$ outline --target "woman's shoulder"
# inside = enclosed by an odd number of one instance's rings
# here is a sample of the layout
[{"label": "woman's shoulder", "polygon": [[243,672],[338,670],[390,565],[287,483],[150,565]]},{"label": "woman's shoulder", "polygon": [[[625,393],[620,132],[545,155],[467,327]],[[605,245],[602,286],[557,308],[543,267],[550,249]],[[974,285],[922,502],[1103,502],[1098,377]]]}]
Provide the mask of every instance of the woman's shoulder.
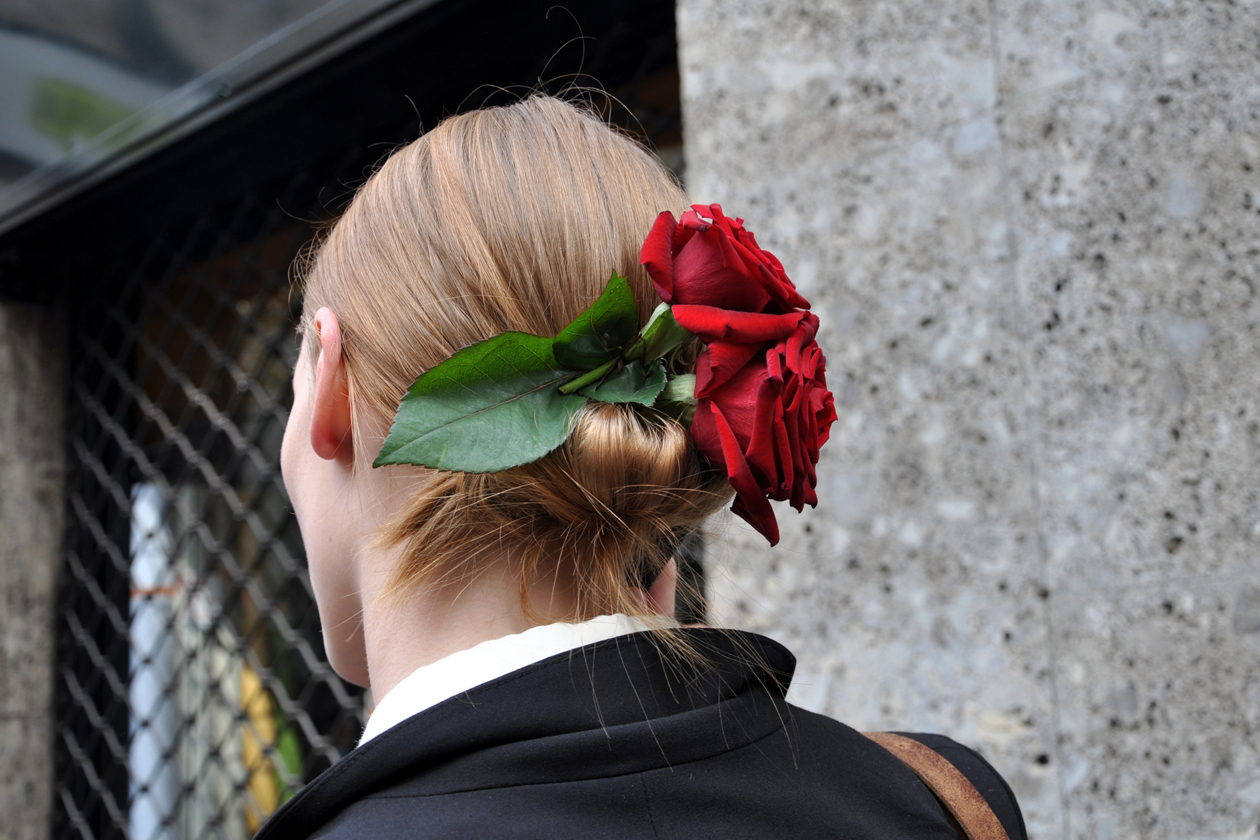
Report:
[{"label": "woman's shoulder", "polygon": [[[845,778],[849,785],[888,785],[921,791],[925,784],[948,810],[971,807],[966,793],[957,789],[968,785],[978,793],[1010,840],[1026,840],[1026,829],[1016,797],[1004,778],[981,753],[944,735],[912,732],[862,733],[832,718],[793,707],[805,753],[825,753],[837,760],[830,772]],[[964,781],[958,784],[952,776],[955,772]]]},{"label": "woman's shoulder", "polygon": [[1005,779],[985,758],[980,752],[943,735],[924,733],[903,733],[893,734],[916,742],[926,747],[949,763],[980,794],[1010,840],[1025,840],[1027,834],[1021,811],[1014,793]]}]

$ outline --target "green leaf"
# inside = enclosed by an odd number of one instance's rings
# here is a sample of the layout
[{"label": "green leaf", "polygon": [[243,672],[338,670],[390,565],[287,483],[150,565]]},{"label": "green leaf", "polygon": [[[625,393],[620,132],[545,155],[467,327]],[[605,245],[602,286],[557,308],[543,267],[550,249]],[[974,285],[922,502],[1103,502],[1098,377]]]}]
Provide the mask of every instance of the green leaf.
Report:
[{"label": "green leaf", "polygon": [[605,403],[637,403],[650,407],[666,386],[666,375],[663,365],[658,361],[651,363],[646,372],[640,362],[634,361],[610,376],[603,383],[587,388],[581,392],[586,396]]},{"label": "green leaf", "polygon": [[660,399],[693,405],[697,402],[695,396],[696,378],[695,374],[682,374],[671,379],[661,393]]},{"label": "green leaf", "polygon": [[694,374],[683,374],[670,379],[666,387],[662,390],[653,406],[656,410],[673,417],[689,428],[698,406],[694,394],[696,383],[696,378]]},{"label": "green leaf", "polygon": [[672,313],[671,305],[662,301],[653,311],[650,316],[641,333],[646,335],[666,313]]},{"label": "green leaf", "polygon": [[662,303],[657,308],[641,332],[642,342],[634,347],[634,356],[648,360],[659,359],[694,338],[694,335],[678,324],[672,313],[672,309],[669,304]]},{"label": "green leaf", "polygon": [[598,300],[559,333],[554,340],[554,352],[556,360],[561,366],[572,370],[585,371],[592,370],[617,357],[625,346],[635,335],[638,329],[637,309],[633,293],[627,280],[614,272]]},{"label": "green leaf", "polygon": [[586,396],[560,394],[558,387],[575,376],[576,372],[559,367],[552,351],[552,339],[510,331],[464,348],[420,376],[403,398],[390,431],[373,465],[412,464],[436,469],[478,473],[495,472],[535,461],[558,447],[569,435],[574,417],[586,403]]},{"label": "green leaf", "polygon": [[646,353],[646,358],[661,358],[695,338],[694,334],[679,325],[674,316],[671,307],[667,307],[648,327],[644,332],[644,340],[647,346]]}]

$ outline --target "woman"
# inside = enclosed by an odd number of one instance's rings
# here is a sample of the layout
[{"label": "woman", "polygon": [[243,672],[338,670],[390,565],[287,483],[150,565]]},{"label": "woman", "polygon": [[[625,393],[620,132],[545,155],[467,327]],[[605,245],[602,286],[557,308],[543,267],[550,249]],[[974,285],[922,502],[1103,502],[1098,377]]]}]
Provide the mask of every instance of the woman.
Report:
[{"label": "woman", "polygon": [[[552,98],[536,98],[454,117],[390,157],[364,185],[312,258],[305,278],[304,341],[294,377],[295,401],[281,452],[284,478],[300,522],[330,662],[345,679],[371,688],[378,702],[358,748],[276,812],[259,837],[688,837],[956,837],[951,817],[915,773],[882,746],[837,722],[790,706],[783,701],[795,660],[768,638],[673,623],[678,540],[735,496],[734,509],[774,543],[778,528],[767,498],[814,505],[814,463],[835,414],[814,335],[819,325],[774,258],[716,206],[688,211],[677,183],[647,152],[585,112]],[[1005,785],[973,754],[939,738],[989,797]],[[998,813],[1012,838],[1023,834],[1012,798]]]}]

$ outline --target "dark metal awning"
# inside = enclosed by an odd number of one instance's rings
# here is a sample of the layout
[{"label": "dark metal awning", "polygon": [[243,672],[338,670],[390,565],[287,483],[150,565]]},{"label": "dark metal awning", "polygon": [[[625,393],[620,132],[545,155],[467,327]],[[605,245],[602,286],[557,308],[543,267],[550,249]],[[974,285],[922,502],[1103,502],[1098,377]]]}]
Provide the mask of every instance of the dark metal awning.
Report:
[{"label": "dark metal awning", "polygon": [[261,4],[253,0],[223,0],[211,4],[186,2],[91,4],[76,0],[44,0],[39,5],[0,0],[0,155],[0,234],[17,226],[297,76],[440,0],[278,0]]}]

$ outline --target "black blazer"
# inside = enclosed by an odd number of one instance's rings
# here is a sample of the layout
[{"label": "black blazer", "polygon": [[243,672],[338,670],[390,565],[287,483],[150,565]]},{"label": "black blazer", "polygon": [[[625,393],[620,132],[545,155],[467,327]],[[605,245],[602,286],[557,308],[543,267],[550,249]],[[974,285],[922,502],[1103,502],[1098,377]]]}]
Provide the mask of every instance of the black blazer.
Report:
[{"label": "black blazer", "polygon": [[[355,750],[307,786],[273,815],[257,836],[258,840],[421,838],[527,838],[739,840],[743,838],[902,838],[956,840],[941,805],[921,782],[890,753],[843,724],[786,704],[784,696],[796,662],[787,650],[767,638],[730,631],[699,629],[686,631],[704,661],[699,664],[661,650],[648,633],[623,636],[546,659],[458,695],[412,717]],[[927,736],[969,775],[990,799],[1010,797],[1004,821],[1012,840],[1025,836],[1010,790],[978,755],[938,736]]]}]

